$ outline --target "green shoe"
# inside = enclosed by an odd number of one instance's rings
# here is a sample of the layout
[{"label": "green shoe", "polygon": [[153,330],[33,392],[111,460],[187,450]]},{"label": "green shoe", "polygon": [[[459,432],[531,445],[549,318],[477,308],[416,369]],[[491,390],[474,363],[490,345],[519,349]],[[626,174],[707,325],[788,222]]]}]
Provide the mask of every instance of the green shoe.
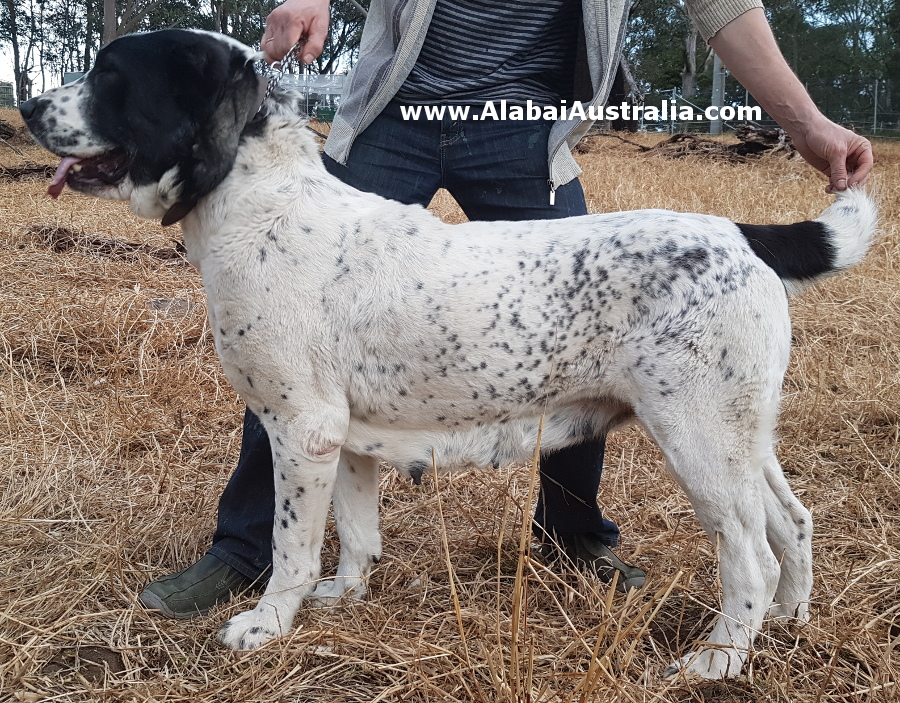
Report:
[{"label": "green shoe", "polygon": [[594,533],[554,533],[555,541],[545,541],[541,550],[542,556],[550,561],[564,558],[583,570],[594,574],[604,583],[611,583],[617,573],[616,589],[623,592],[644,586],[646,575],[642,569],[628,564],[619,559],[609,547],[600,541]]},{"label": "green shoe", "polygon": [[213,606],[226,602],[234,595],[247,589],[259,581],[255,581],[211,554],[206,554],[199,561],[180,572],[166,576],[152,582],[140,593],[139,600],[146,609],[158,611],[166,618],[184,619],[206,615]]}]

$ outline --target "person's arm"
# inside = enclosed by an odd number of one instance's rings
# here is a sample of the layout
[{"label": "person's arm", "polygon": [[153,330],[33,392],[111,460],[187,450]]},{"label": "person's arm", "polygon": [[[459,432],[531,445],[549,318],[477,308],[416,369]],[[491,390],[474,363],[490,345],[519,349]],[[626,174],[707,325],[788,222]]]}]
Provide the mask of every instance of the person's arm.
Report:
[{"label": "person's arm", "polygon": [[828,193],[863,183],[873,167],[873,153],[868,140],[830,121],[819,111],[806,91],[783,57],[762,9],[756,8],[742,14],[724,26],[708,42],[735,77],[791,137],[799,152],[806,161],[829,177]]},{"label": "person's arm", "polygon": [[271,63],[282,59],[300,39],[304,39],[301,60],[308,65],[319,56],[323,49],[329,25],[329,0],[287,0],[269,13],[265,32],[261,41],[261,48],[265,55],[267,61]]}]

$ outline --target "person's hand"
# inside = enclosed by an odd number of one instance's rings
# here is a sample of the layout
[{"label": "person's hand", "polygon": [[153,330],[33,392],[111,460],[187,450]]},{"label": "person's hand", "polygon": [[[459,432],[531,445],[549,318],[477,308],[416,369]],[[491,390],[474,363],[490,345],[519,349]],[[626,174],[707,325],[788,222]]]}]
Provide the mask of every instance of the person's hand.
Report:
[{"label": "person's hand", "polygon": [[282,60],[298,41],[304,40],[301,56],[303,63],[310,64],[320,55],[323,49],[329,25],[329,0],[287,0],[272,11],[267,18],[266,30],[261,41],[261,48],[268,63]]},{"label": "person's hand", "polygon": [[732,74],[757,100],[760,104],[792,138],[796,147],[805,160],[828,177],[830,182],[825,191],[830,193],[863,183],[873,168],[873,156],[871,146],[868,140],[833,123],[819,112],[804,87],[783,58],[762,8],[753,8],[729,22],[710,38],[709,43],[728,67]]},{"label": "person's hand", "polygon": [[824,173],[829,179],[829,184],[826,188],[826,192],[831,193],[861,184],[866,180],[872,169],[874,160],[871,144],[867,139],[848,130],[821,116],[804,126],[797,133],[791,134],[794,144],[803,158],[815,168]]}]

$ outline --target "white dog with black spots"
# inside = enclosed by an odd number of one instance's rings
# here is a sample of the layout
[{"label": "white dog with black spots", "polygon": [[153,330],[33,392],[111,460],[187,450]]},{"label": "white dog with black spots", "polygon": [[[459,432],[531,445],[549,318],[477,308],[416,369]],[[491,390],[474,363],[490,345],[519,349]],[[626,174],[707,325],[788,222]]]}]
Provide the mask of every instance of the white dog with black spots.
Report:
[{"label": "white dog with black spots", "polygon": [[[503,465],[532,458],[543,416],[542,449],[555,450],[638,420],[657,443],[720,557],[721,613],[705,642],[668,668],[714,678],[738,674],[766,613],[806,620],[812,582],[812,519],[786,482],[772,447],[781,387],[788,361],[791,333],[786,291],[847,268],[863,258],[876,229],[876,208],[863,192],[845,192],[815,221],[783,226],[739,225],[720,217],[649,210],[545,221],[445,224],[426,210],[354,190],[327,173],[291,92],[277,90],[267,97],[250,48],[211,33],[171,30],[124,37],[103,48],[87,78],[24,103],[21,110],[37,140],[64,158],[50,191],[57,195],[64,185],[103,197],[129,199],[138,215],[181,222],[189,258],[202,273],[214,341],[226,375],[271,437],[275,469],[276,508],[271,579],[257,606],[225,623],[220,639],[232,649],[251,649],[288,632],[303,599],[364,595],[367,575],[381,556],[378,510],[378,463],[383,459],[418,481],[435,458],[441,468]],[[342,548],[336,578],[320,581],[320,554],[329,504],[333,503]]]}]

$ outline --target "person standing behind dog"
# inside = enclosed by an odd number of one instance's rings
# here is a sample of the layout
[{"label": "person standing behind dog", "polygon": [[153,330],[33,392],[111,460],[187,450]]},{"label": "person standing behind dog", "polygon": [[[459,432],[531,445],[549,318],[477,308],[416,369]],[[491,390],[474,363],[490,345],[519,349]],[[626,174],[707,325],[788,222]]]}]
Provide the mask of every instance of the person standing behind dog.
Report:
[{"label": "person standing behind dog", "polygon": [[[607,97],[619,58],[629,5],[622,0],[372,0],[361,43],[359,60],[332,127],[323,158],[328,171],[350,185],[395,200],[427,206],[440,186],[449,190],[470,220],[538,220],[588,214],[577,167],[570,150],[591,124],[577,120],[404,120],[402,105],[470,105],[475,115],[488,100],[552,106],[575,100],[602,106]],[[828,192],[863,182],[873,165],[869,142],[827,120],[817,109],[780,54],[758,0],[685,0],[695,24],[736,77],[791,136],[804,159],[829,177]],[[143,604],[173,618],[197,615],[265,577],[270,565],[275,500],[270,442],[259,420],[247,410],[239,463],[220,500],[217,529],[209,552],[185,570],[152,582],[139,596]],[[533,525],[549,559],[560,554],[624,589],[643,585],[645,572],[620,560],[609,548],[618,545],[619,529],[603,516],[596,501],[603,465],[604,440],[594,440],[541,457],[541,489]],[[269,15],[261,46],[269,62],[281,59],[303,37],[302,60],[309,64],[322,52],[329,23],[328,0],[288,0]]]}]

